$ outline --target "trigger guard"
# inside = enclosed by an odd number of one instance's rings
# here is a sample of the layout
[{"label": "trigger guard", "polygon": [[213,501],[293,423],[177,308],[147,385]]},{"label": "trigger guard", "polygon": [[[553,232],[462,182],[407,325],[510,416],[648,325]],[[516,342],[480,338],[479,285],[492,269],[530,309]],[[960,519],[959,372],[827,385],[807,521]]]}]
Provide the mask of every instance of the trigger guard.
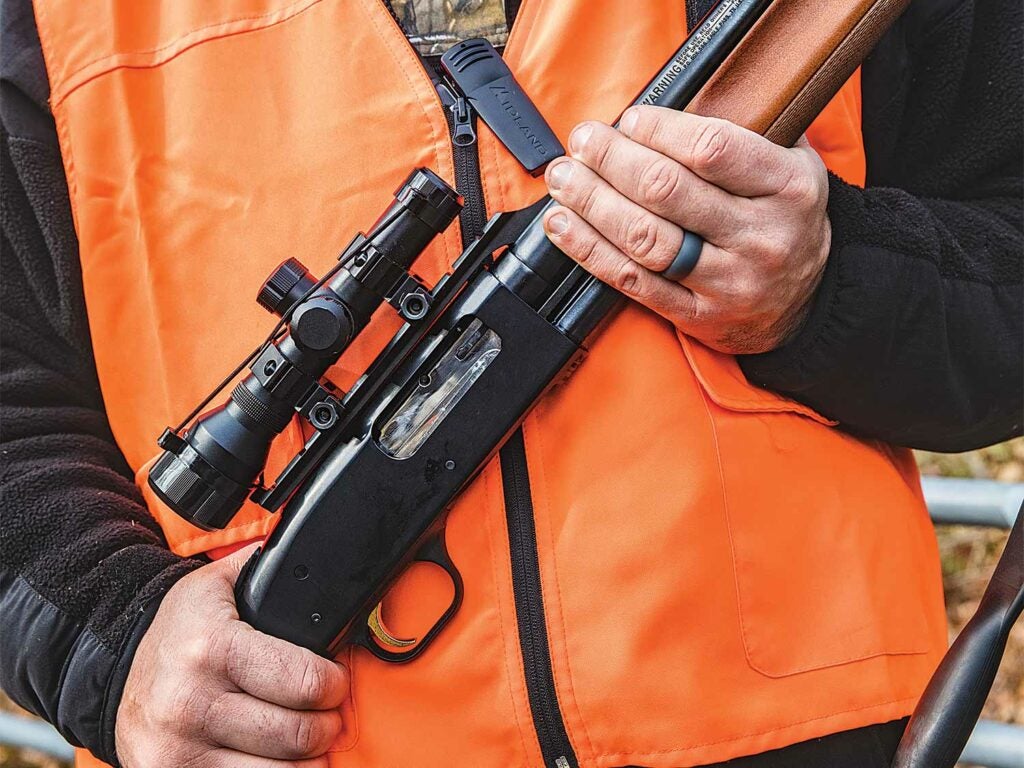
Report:
[{"label": "trigger guard", "polygon": [[413,562],[425,562],[437,565],[447,572],[453,583],[454,591],[452,600],[448,607],[433,625],[415,645],[405,651],[395,651],[382,647],[374,638],[369,628],[369,613],[366,620],[362,621],[357,635],[352,638],[352,642],[364,648],[380,660],[391,663],[403,663],[413,660],[425,650],[455,615],[462,603],[464,587],[461,575],[449,555],[445,544],[443,531],[427,539],[413,557]]}]

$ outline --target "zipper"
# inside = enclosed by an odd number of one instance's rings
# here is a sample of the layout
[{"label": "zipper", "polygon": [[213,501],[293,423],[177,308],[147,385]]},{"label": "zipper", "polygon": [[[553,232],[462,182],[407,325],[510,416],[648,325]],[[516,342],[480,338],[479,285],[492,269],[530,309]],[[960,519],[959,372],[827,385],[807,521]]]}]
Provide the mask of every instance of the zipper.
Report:
[{"label": "zipper", "polygon": [[468,100],[461,95],[454,85],[447,83],[443,78],[435,85],[445,110],[445,115],[449,128],[452,146],[456,191],[464,198],[464,205],[459,218],[462,243],[464,248],[482,234],[487,218],[485,207],[475,128],[476,115]]},{"label": "zipper", "polygon": [[[544,611],[534,513],[523,433],[519,427],[499,451],[504,493],[504,503],[510,540],[511,565],[517,622],[529,703],[536,733],[545,764],[551,768],[578,768],[578,763],[567,734],[557,698]],[[446,112],[452,139],[456,189],[464,197],[464,206],[460,215],[460,228],[464,247],[480,236],[486,223],[486,214],[474,124],[476,116],[469,102],[450,84],[440,81],[437,88]]]},{"label": "zipper", "polygon": [[535,522],[523,433],[521,428],[514,432],[499,452],[510,545],[513,588],[527,691],[535,728],[545,765],[554,768],[578,768],[578,763],[567,734],[557,699],[543,604]]},{"label": "zipper", "polygon": [[[523,432],[519,427],[498,452],[504,491],[504,503],[510,540],[511,568],[518,629],[528,696],[536,734],[545,764],[551,768],[578,768],[578,762],[568,737],[557,699],[542,594],[534,512]],[[480,236],[486,223],[486,214],[474,124],[476,116],[471,106],[452,84],[443,81],[437,84],[452,136],[456,189],[464,197],[464,206],[460,215],[460,227],[464,247]]]},{"label": "zipper", "polygon": [[[557,698],[545,618],[534,513],[523,433],[521,427],[513,433],[499,453],[504,492],[504,503],[509,533],[514,599],[528,698],[540,748],[546,768],[578,768],[578,762],[567,733]],[[481,235],[487,221],[475,127],[476,115],[470,103],[452,83],[420,56],[421,63],[434,83],[443,106],[451,137],[456,190],[465,199],[459,219],[463,248]],[[389,1],[383,1],[400,32],[401,24]],[[513,16],[519,11],[519,2],[511,2]]]}]

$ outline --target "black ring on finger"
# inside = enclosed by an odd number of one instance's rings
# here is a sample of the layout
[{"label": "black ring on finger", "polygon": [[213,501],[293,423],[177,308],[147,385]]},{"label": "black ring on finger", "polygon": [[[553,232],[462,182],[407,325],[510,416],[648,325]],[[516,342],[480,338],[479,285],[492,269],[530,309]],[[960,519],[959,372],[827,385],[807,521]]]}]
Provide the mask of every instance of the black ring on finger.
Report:
[{"label": "black ring on finger", "polygon": [[677,254],[672,262],[667,268],[660,272],[661,276],[678,282],[688,277],[699,261],[704,245],[704,240],[698,235],[689,231],[685,231],[682,243]]}]

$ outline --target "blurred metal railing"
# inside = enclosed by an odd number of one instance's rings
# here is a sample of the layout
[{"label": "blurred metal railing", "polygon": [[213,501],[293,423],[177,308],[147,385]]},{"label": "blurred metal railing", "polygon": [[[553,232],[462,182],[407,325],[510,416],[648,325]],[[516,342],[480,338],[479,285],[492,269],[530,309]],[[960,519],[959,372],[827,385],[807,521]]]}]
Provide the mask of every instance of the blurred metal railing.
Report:
[{"label": "blurred metal railing", "polygon": [[[940,478],[924,478],[923,486],[930,513],[935,523],[974,525],[1007,528],[1014,522],[1024,496],[1024,483],[1004,483],[995,481]],[[981,721],[962,755],[964,762],[989,768],[1024,768],[1024,727],[986,721]],[[65,760],[72,760],[73,750],[52,727],[43,722],[20,716],[0,713],[0,744],[31,749]]]},{"label": "blurred metal railing", "polygon": [[[1007,483],[995,481],[929,477],[923,479],[923,486],[931,518],[938,524],[957,524],[1005,528],[1012,527],[1024,498],[1024,483]],[[982,720],[975,730],[961,758],[964,763],[992,768],[1024,768],[1024,727]]]},{"label": "blurred metal railing", "polygon": [[66,742],[52,726],[40,720],[35,720],[28,717],[4,713],[0,713],[0,744],[12,747],[34,750],[60,759],[69,761],[73,759],[74,748]]},{"label": "blurred metal railing", "polygon": [[974,525],[1009,529],[1015,520],[1024,496],[1024,483],[1009,483],[989,480],[925,477],[922,483],[931,519],[938,524],[955,524]]}]

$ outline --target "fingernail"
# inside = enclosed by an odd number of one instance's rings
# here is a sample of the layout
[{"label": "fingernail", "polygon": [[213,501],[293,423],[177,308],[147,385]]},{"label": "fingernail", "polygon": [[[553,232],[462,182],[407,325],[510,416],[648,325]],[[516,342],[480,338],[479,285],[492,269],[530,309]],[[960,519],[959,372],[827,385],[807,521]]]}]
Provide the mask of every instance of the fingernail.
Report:
[{"label": "fingernail", "polygon": [[553,234],[558,235],[563,234],[568,228],[569,224],[567,216],[561,213],[556,213],[547,220],[547,230]]},{"label": "fingernail", "polygon": [[583,150],[593,131],[593,127],[588,124],[581,124],[574,129],[570,136],[569,141],[571,150],[577,153]]},{"label": "fingernail", "polygon": [[620,131],[628,135],[631,134],[637,123],[639,116],[637,110],[631,108],[624,113],[620,121]]},{"label": "fingernail", "polygon": [[561,189],[568,184],[573,170],[571,161],[565,160],[561,160],[553,163],[549,171],[549,187],[556,190]]}]

